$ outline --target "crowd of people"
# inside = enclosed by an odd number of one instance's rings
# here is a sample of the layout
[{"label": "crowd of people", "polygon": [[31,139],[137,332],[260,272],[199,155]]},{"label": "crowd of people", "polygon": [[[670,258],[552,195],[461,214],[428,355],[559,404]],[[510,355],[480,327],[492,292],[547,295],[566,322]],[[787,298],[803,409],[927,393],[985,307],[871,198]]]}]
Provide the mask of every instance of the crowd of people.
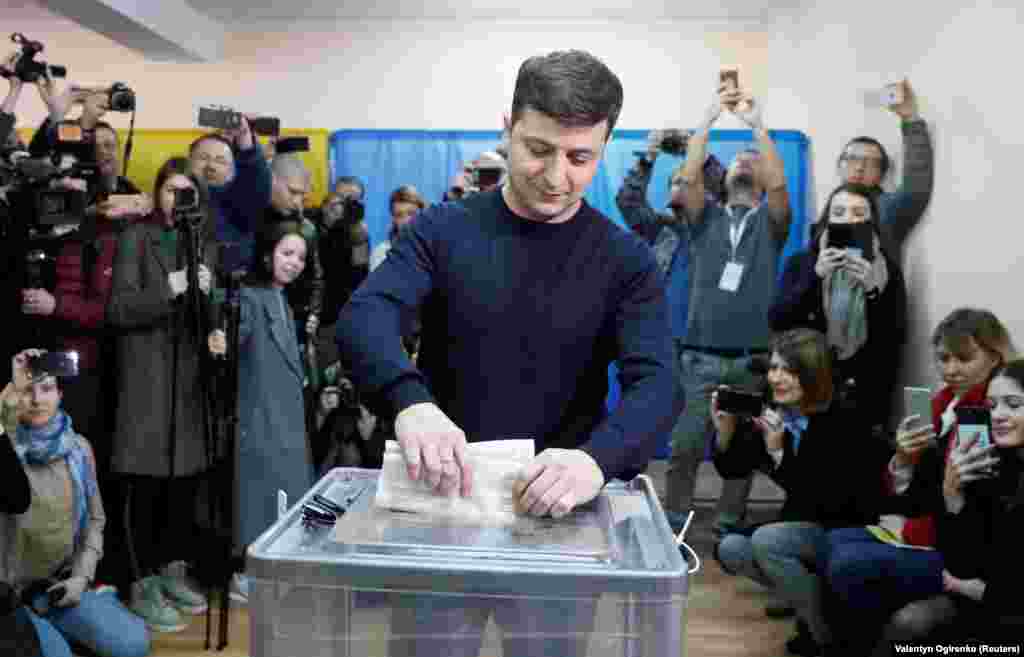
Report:
[{"label": "crowd of people", "polygon": [[[338,466],[380,467],[385,440],[398,439],[410,475],[444,494],[473,494],[465,443],[512,435],[534,437],[538,453],[515,486],[524,512],[559,517],[596,496],[607,481],[640,474],[666,435],[672,441],[664,508],[676,532],[693,506],[698,466],[710,459],[726,482],[715,515],[715,556],[725,571],[761,582],[779,599],[771,614],[796,616],[797,633],[786,648],[796,655],[886,654],[892,641],[921,641],[940,635],[993,641],[1022,630],[1013,597],[1022,579],[1011,532],[1024,504],[1024,368],[1002,323],[987,310],[961,307],[937,326],[931,343],[944,387],[933,396],[932,418],[895,418],[909,297],[902,271],[903,245],[930,202],[934,163],[928,129],[906,80],[893,111],[905,136],[901,180],[895,192],[884,190],[892,164],[883,144],[866,136],[848,142],[837,164],[839,178],[804,249],[780,262],[793,219],[784,167],[756,98],[723,84],[686,144],[686,160],[671,176],[668,208],[652,209],[646,191],[668,132],[655,131],[615,199],[629,228],[619,228],[583,200],[623,105],[622,83],[602,62],[572,50],[531,58],[521,67],[501,150],[458,175],[443,199],[433,203],[408,184],[393,191],[389,237],[373,246],[364,222],[364,182],[354,175],[339,177],[319,208],[307,208],[311,174],[294,153],[267,154],[243,116],[240,126],[204,135],[162,165],[149,195],[118,174],[122,154],[117,131],[102,120],[110,105],[105,90],[58,87],[45,75],[35,84],[50,113],[27,149],[33,157],[53,153],[63,125],[74,124],[93,147],[98,171],[79,222],[9,235],[8,272],[20,271],[26,248],[42,243],[53,272],[30,285],[17,275],[6,343],[13,374],[2,400],[0,578],[22,594],[16,618],[34,627],[44,655],[64,655],[79,645],[106,657],[148,654],[150,632],[178,632],[207,607],[204,591],[226,573],[204,571],[201,536],[215,538],[225,521],[237,556],[277,518],[275,490],[297,500],[325,471]],[[708,152],[710,131],[723,113],[732,113],[751,128],[753,142],[726,165]],[[786,491],[777,521],[752,526],[745,510],[754,472],[763,471]],[[992,439],[958,431],[958,407],[989,408]],[[13,111],[25,83],[13,76],[0,127],[13,134]],[[617,407],[606,408],[608,366],[615,362],[622,391]],[[245,602],[250,584],[242,570],[232,576],[231,598]],[[70,172],[49,183],[56,189],[81,190],[83,182]],[[759,401],[756,413],[729,405],[731,392]],[[45,355],[76,352],[71,375]],[[224,441],[223,419],[237,415],[237,433]],[[416,640],[392,647],[396,655],[425,648]],[[579,654],[586,647],[569,640],[557,654]]]}]

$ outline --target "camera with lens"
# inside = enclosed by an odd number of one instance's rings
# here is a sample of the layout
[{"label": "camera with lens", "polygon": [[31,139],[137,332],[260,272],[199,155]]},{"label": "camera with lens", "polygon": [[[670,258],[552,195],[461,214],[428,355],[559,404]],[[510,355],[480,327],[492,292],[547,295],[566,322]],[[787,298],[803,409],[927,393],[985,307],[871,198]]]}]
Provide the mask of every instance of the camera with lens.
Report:
[{"label": "camera with lens", "polygon": [[110,111],[119,112],[131,112],[136,110],[136,96],[134,91],[124,83],[120,82],[115,82],[110,87],[108,91],[108,106]]},{"label": "camera with lens", "polygon": [[48,69],[51,77],[60,78],[66,77],[67,71],[66,67],[61,66],[49,65],[45,62],[36,60],[35,57],[44,50],[44,45],[40,42],[27,39],[23,34],[15,33],[11,35],[11,41],[20,46],[21,53],[12,71],[0,68],[0,76],[7,78],[15,77],[28,84],[35,83],[40,77],[45,77]]},{"label": "camera with lens", "polygon": [[682,130],[675,129],[665,130],[659,146],[660,150],[664,153],[679,157],[685,156],[687,149],[689,137],[688,133]]},{"label": "camera with lens", "polygon": [[187,188],[174,189],[174,202],[172,212],[173,219],[175,224],[186,222],[194,226],[199,225],[203,219],[203,213],[200,207],[198,195],[196,189],[191,187]]}]

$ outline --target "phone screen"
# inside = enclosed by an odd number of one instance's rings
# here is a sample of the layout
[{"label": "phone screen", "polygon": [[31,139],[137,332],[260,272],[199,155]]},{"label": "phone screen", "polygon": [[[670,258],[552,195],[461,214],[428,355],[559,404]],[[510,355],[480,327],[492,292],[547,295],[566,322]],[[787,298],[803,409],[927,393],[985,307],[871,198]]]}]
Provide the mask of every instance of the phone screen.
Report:
[{"label": "phone screen", "polygon": [[909,386],[904,388],[904,417],[916,415],[920,418],[915,422],[915,426],[922,426],[931,423],[931,398],[932,394],[930,388]]},{"label": "phone screen", "polygon": [[991,443],[990,431],[991,415],[988,407],[976,406],[958,406],[956,412],[958,426],[957,435],[957,446],[961,441],[970,440],[976,433],[979,437],[974,447],[988,447]]}]

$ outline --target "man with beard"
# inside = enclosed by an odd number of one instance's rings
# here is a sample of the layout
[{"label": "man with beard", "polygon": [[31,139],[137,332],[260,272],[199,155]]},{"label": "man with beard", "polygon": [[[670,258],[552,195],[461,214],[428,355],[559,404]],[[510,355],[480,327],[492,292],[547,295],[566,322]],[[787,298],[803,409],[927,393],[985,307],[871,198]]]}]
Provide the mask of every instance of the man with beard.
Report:
[{"label": "man with beard", "polygon": [[[678,200],[689,228],[691,285],[685,344],[679,354],[687,403],[686,412],[678,418],[672,437],[672,453],[667,474],[666,506],[670,511],[687,512],[692,506],[698,468],[705,455],[711,390],[721,384],[751,386],[757,383],[749,368],[753,356],[768,353],[770,337],[768,311],[774,295],[779,255],[788,235],[791,215],[783,163],[763,123],[760,103],[736,90],[722,90],[715,97],[701,125],[690,139],[686,163],[681,174],[682,193]],[[724,109],[733,112],[752,129],[758,148],[740,151],[726,172],[724,203],[708,203],[703,168],[709,131]],[[720,534],[739,527],[744,520],[751,479],[725,480],[713,527]]]}]

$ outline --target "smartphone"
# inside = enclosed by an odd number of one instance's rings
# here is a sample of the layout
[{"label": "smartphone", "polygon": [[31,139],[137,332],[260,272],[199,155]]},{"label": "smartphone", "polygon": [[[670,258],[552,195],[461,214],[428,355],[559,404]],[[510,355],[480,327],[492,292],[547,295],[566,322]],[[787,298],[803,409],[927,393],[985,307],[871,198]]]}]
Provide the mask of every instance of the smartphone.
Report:
[{"label": "smartphone", "polygon": [[722,385],[717,391],[718,407],[721,411],[735,415],[755,417],[759,416],[763,413],[765,402],[763,395]]},{"label": "smartphone", "polygon": [[33,378],[37,378],[47,375],[65,378],[78,376],[79,370],[79,355],[77,351],[52,351],[28,358],[28,368]]},{"label": "smartphone", "polygon": [[974,447],[988,447],[991,443],[991,413],[988,407],[982,406],[957,406],[955,412],[957,419],[957,446],[963,440],[970,440],[976,433],[979,437]]},{"label": "smartphone", "polygon": [[833,248],[844,249],[865,259],[870,262],[874,260],[874,233],[871,225],[867,223],[830,223],[828,227],[828,247]]},{"label": "smartphone", "polygon": [[[739,89],[738,69],[732,68],[724,68],[720,70],[720,85],[724,86],[726,91],[734,91]],[[729,109],[735,111],[736,103],[729,103]]]},{"label": "smartphone", "polygon": [[250,129],[255,135],[275,137],[279,136],[280,132],[280,119],[276,117],[258,117],[249,120]]},{"label": "smartphone", "polygon": [[919,418],[915,426],[920,427],[931,424],[931,401],[932,393],[930,389],[926,387],[916,387],[908,386],[903,388],[903,417],[907,417],[918,414]]},{"label": "smartphone", "polygon": [[174,190],[174,208],[179,209],[195,208],[198,204],[196,189],[189,187],[191,188],[177,189]]},{"label": "smartphone", "polygon": [[241,127],[241,114],[232,110],[225,108],[220,108],[209,106],[200,106],[198,114],[198,126],[217,129],[236,129]]},{"label": "smartphone", "polygon": [[902,83],[893,83],[880,88],[866,90],[861,93],[862,101],[865,106],[874,108],[883,107],[889,107],[901,104],[904,100],[903,86]]}]

